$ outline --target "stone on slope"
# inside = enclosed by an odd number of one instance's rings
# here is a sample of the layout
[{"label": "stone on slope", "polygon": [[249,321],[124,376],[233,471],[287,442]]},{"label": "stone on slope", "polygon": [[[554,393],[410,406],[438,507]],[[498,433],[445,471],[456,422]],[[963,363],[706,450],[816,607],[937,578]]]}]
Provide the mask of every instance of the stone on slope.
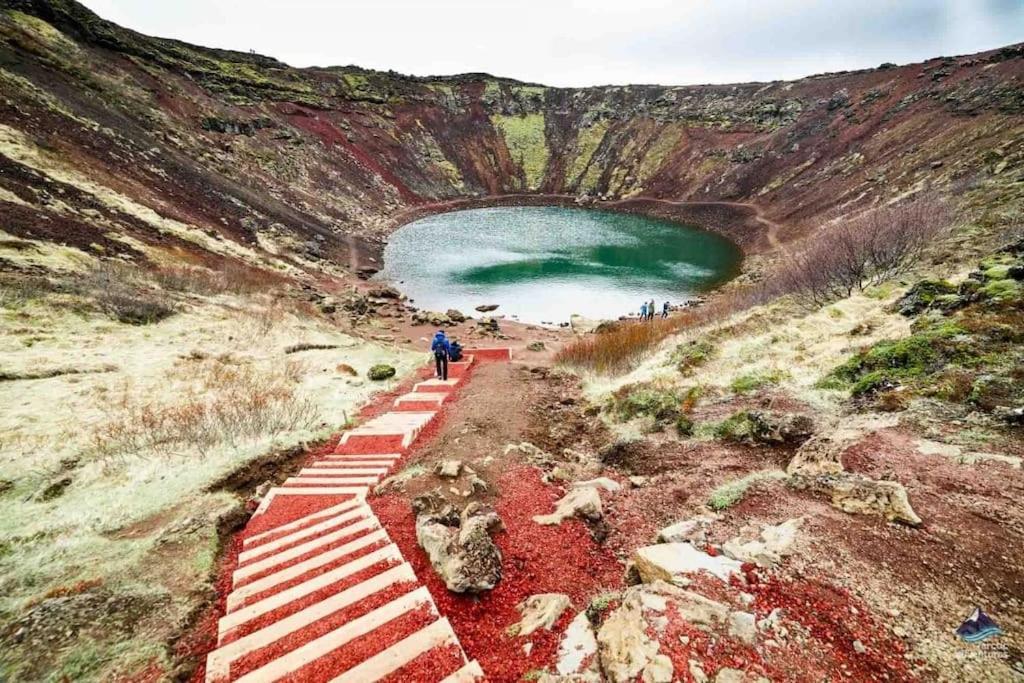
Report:
[{"label": "stone on slope", "polygon": [[443,460],[437,464],[434,471],[439,476],[446,478],[457,478],[460,474],[462,470],[462,462],[458,460]]},{"label": "stone on slope", "polygon": [[490,532],[501,527],[501,522],[496,513],[488,506],[475,502],[470,503],[459,516],[453,516],[451,506],[443,506],[435,500],[427,502],[416,499],[421,503],[413,508],[418,511],[416,524],[417,540],[428,556],[434,569],[444,580],[447,588],[454,592],[477,592],[493,589],[502,576],[502,557],[500,551],[491,538]]},{"label": "stone on slope", "polygon": [[521,620],[508,628],[509,635],[527,636],[540,629],[550,630],[571,603],[568,595],[557,593],[545,593],[531,596],[516,606],[522,616]]},{"label": "stone on slope", "polygon": [[662,529],[658,533],[656,540],[660,543],[670,543],[687,542],[698,545],[705,543],[707,529],[721,516],[714,514],[706,514],[678,522]]},{"label": "stone on slope", "polygon": [[650,583],[656,581],[663,581],[687,586],[690,581],[685,575],[705,571],[728,583],[731,574],[740,574],[742,563],[725,556],[714,557],[697,549],[689,543],[664,543],[639,548],[633,553],[627,566],[627,580],[633,583]]},{"label": "stone on slope", "polygon": [[896,481],[874,480],[858,475],[847,475],[833,479],[831,487],[832,504],[843,511],[851,513],[883,515],[890,522],[898,522],[917,527],[923,522],[912,508],[903,485]]},{"label": "stone on slope", "polygon": [[596,663],[597,644],[596,635],[585,610],[578,614],[570,623],[563,635],[559,646],[556,667],[559,674],[566,675],[573,674],[596,673]]},{"label": "stone on slope", "polygon": [[561,499],[556,504],[556,509],[552,514],[534,516],[533,520],[537,523],[543,525],[556,525],[569,518],[576,516],[590,520],[598,520],[603,516],[600,496],[596,488],[588,486],[580,488],[573,488]]},{"label": "stone on slope", "polygon": [[606,477],[600,477],[590,480],[573,482],[572,486],[575,488],[592,487],[600,488],[610,492],[617,492],[621,490],[622,486],[618,482]]},{"label": "stone on slope", "polygon": [[722,547],[724,554],[738,561],[746,563],[754,563],[761,567],[770,567],[781,561],[784,556],[790,554],[792,545],[795,541],[797,532],[804,519],[795,518],[778,525],[765,525],[757,538],[746,540],[743,534],[727,541]]}]

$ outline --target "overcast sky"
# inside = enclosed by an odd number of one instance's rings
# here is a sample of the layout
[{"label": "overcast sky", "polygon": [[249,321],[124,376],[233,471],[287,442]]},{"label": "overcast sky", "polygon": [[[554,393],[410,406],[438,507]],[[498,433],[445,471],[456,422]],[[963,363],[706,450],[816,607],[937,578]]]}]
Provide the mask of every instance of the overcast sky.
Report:
[{"label": "overcast sky", "polygon": [[420,75],[435,75],[479,71],[557,86],[639,83],[684,84],[786,79],[822,72],[875,66],[886,61],[905,63],[942,55],[964,54],[1024,41],[1024,0],[332,0],[85,0],[86,5],[104,17],[141,32],[214,47],[254,50],[297,66],[357,65]]}]

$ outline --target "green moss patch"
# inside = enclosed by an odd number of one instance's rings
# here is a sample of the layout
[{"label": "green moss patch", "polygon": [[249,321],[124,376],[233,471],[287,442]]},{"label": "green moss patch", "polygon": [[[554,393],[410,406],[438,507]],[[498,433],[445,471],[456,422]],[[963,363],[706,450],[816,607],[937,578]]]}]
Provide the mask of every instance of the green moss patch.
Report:
[{"label": "green moss patch", "polygon": [[545,119],[543,114],[528,114],[521,116],[513,116],[495,115],[490,118],[496,129],[501,131],[510,154],[515,161],[519,163],[523,170],[527,189],[534,190],[538,188],[543,180],[550,155],[545,136]]}]

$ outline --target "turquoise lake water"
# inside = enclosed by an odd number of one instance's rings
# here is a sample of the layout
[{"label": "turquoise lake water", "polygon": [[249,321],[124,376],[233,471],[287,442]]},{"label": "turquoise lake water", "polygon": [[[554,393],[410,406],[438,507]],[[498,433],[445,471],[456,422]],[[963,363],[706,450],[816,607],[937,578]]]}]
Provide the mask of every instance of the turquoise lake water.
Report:
[{"label": "turquoise lake water", "polygon": [[696,294],[713,288],[736,275],[741,259],[740,249],[721,236],[690,226],[640,216],[595,210],[555,207],[504,207],[466,210],[436,215],[410,223],[394,233],[385,250],[381,277],[393,283],[420,308],[444,311],[453,307],[473,316],[476,305],[499,304],[497,312],[524,322],[556,324],[567,321],[573,313],[596,319],[610,319],[637,313],[643,301],[656,300],[659,309],[665,300],[678,305]]}]

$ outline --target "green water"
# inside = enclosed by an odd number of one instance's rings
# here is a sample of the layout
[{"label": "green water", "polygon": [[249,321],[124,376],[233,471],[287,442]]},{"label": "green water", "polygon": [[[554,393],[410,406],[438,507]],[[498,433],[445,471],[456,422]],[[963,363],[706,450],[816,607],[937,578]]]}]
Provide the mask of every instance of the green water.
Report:
[{"label": "green water", "polygon": [[612,212],[558,207],[504,207],[460,211],[432,216],[404,226],[393,235],[384,252],[385,262],[381,277],[392,282],[421,308],[444,311],[452,307],[470,313],[480,304],[500,304],[497,313],[532,323],[561,323],[576,313],[588,318],[609,319],[637,313],[643,301],[656,300],[659,311],[664,300],[676,305],[735,276],[742,256],[736,246],[716,234],[662,220]]}]

